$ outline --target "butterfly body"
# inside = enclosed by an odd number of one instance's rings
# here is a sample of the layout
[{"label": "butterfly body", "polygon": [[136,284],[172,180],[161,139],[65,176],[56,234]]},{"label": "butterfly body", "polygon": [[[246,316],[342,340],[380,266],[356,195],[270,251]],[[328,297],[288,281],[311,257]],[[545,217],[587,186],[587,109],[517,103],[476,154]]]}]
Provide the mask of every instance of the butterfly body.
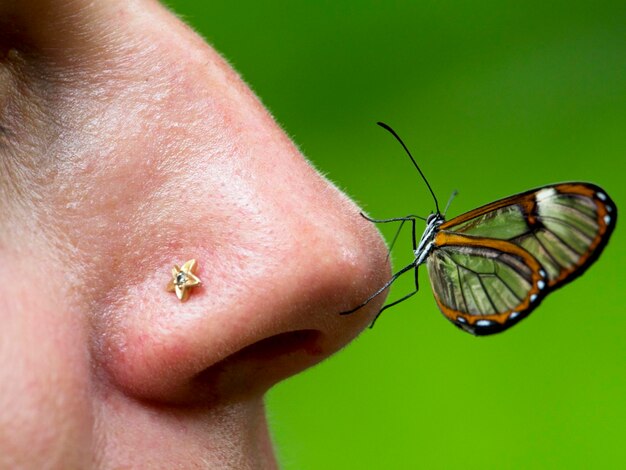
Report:
[{"label": "butterfly body", "polygon": [[427,220],[427,226],[414,252],[415,258],[415,265],[418,266],[424,263],[429,255],[435,247],[434,240],[439,230],[439,226],[445,222],[445,218],[440,214],[431,214]]}]

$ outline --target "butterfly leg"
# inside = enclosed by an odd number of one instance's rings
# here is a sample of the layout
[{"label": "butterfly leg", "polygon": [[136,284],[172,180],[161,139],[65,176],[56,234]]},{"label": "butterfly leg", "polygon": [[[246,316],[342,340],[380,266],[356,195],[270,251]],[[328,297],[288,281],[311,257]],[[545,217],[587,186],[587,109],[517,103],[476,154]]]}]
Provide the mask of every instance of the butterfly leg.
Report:
[{"label": "butterfly leg", "polygon": [[341,312],[340,311],[340,315],[347,315],[352,313],[358,310],[363,307],[389,287],[399,276],[414,268],[415,268],[415,262],[413,262],[406,266],[392,276],[390,280],[384,284],[384,285],[371,295],[362,303],[356,307],[347,311]]},{"label": "butterfly leg", "polygon": [[375,323],[383,311],[400,303],[406,300],[418,292],[417,288],[416,290],[395,301],[390,303],[386,305],[379,311],[370,325],[369,328],[373,328]]},{"label": "butterfly leg", "polygon": [[416,247],[415,228],[415,219],[409,218],[402,220],[393,238],[388,250],[386,261],[388,261],[392,250],[399,236],[403,226],[406,221],[411,221],[412,225],[413,241],[413,250],[415,251]]},{"label": "butterfly leg", "polygon": [[390,245],[387,257],[388,260],[390,254],[403,226],[405,222],[410,221],[412,225],[412,237],[413,251],[415,252],[417,248],[416,229],[416,220],[412,216],[408,216],[402,220],[400,225]]},{"label": "butterfly leg", "polygon": [[367,220],[374,223],[385,223],[401,221],[407,221],[417,219],[425,220],[424,218],[416,215],[408,215],[404,217],[400,217],[387,219],[374,219],[369,217],[361,212],[360,215]]},{"label": "butterfly leg", "polygon": [[417,266],[414,271],[415,277],[415,290],[401,298],[391,303],[384,306],[378,313],[370,325],[371,329],[383,311],[400,303],[406,300],[418,292],[419,288],[418,275],[418,271]]},{"label": "butterfly leg", "polygon": [[406,217],[402,217],[387,219],[373,219],[369,217],[362,213],[359,214],[367,220],[374,223],[378,223],[401,222],[395,234],[389,247],[386,260],[388,260],[391,252],[395,244],[405,222],[410,221],[412,224],[412,234],[413,250],[415,251],[417,246],[416,237],[416,218],[422,219],[421,217],[414,215],[407,215]]},{"label": "butterfly leg", "polygon": [[414,218],[412,220],[411,218],[412,226],[412,238],[413,252],[415,253],[417,249],[416,227],[416,222]]}]

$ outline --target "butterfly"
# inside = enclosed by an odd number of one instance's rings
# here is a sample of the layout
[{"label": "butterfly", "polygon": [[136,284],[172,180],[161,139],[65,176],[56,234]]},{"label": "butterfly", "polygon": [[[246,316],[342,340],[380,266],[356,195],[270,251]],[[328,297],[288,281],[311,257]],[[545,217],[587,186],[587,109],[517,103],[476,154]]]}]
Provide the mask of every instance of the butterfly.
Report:
[{"label": "butterfly", "polygon": [[[570,282],[582,274],[595,262],[607,244],[616,224],[617,210],[616,205],[602,188],[591,183],[577,182],[551,184],[498,200],[446,221],[440,210],[433,190],[405,144],[391,127],[379,122],[380,126],[387,130],[399,141],[422,177],[435,201],[436,211],[425,219],[414,215],[382,220],[372,219],[362,214],[368,220],[375,223],[400,222],[400,226],[390,246],[390,251],[404,223],[411,223],[414,261],[394,274],[389,281],[355,308],[341,313],[345,315],[355,312],[384,291],[402,274],[414,270],[415,278],[415,291],[381,308],[376,318],[385,310],[409,298],[418,291],[417,267],[426,264],[435,300],[443,315],[460,329],[477,336],[494,334],[508,329],[530,314],[548,294]],[[419,218],[426,221],[426,228],[419,240],[416,236],[416,222]]]}]

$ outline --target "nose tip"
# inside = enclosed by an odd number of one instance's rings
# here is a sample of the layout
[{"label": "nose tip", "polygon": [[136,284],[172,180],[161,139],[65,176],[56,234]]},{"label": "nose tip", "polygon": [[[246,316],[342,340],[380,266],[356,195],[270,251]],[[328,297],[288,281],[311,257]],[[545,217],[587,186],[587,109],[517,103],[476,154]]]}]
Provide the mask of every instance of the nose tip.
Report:
[{"label": "nose tip", "polygon": [[[378,311],[383,298],[377,299],[357,313],[347,317],[339,314],[349,305],[360,303],[364,297],[382,284],[389,271],[385,248],[377,231],[358,216],[358,211],[353,209],[354,218],[341,227],[319,222],[314,229],[302,223],[304,230],[294,246],[284,251],[293,254],[280,262],[280,268],[251,301],[244,325],[238,336],[243,339],[242,346],[233,353],[209,366],[196,376],[194,385],[209,393],[212,400],[219,396],[232,398],[239,394],[262,393],[274,384],[323,360],[345,346],[367,326]],[[295,256],[306,240],[306,256]]]}]

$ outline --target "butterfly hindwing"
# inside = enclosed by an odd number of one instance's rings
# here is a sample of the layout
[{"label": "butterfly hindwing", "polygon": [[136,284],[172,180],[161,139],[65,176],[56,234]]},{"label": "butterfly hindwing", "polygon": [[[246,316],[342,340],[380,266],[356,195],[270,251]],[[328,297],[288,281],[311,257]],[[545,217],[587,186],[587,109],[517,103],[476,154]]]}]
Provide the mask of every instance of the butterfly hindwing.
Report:
[{"label": "butterfly hindwing", "polygon": [[491,334],[504,330],[524,317],[540,303],[545,285],[545,272],[537,260],[522,248],[505,241],[441,232],[435,237],[436,250],[428,257],[427,264],[434,295],[440,309],[448,319],[464,330],[477,335]]},{"label": "butterfly hindwing", "polygon": [[430,278],[436,300],[444,315],[460,327],[471,333],[479,335],[489,334],[504,330],[529,314],[547,293],[579,276],[594,262],[606,244],[615,225],[617,213],[616,207],[603,189],[588,183],[564,183],[543,187],[497,201],[442,223],[434,240],[434,249],[427,261]]}]

